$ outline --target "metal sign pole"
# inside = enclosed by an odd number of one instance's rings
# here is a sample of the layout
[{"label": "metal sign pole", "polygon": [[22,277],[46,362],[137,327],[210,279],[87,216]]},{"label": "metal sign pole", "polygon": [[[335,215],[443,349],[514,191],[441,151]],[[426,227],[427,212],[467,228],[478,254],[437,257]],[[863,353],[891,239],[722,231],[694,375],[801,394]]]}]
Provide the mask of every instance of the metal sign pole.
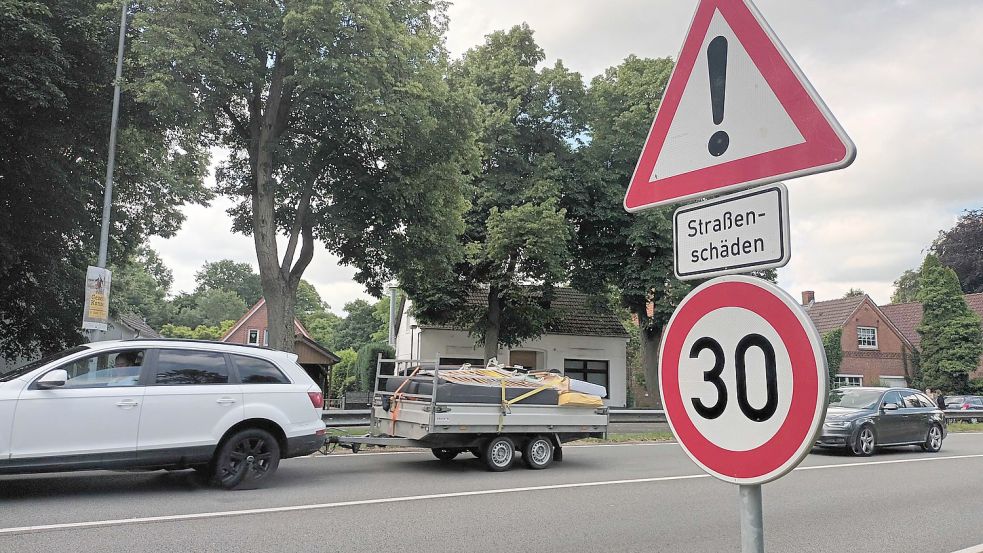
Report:
[{"label": "metal sign pole", "polygon": [[761,485],[739,485],[741,528],[741,553],[764,553],[764,544]]}]

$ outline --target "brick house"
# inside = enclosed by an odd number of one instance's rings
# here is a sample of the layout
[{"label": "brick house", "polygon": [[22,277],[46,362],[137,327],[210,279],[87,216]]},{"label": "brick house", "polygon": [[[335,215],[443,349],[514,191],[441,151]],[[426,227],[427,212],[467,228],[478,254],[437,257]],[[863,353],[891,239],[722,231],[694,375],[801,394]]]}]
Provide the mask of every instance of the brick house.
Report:
[{"label": "brick house", "polygon": [[[920,345],[921,337],[916,328],[921,324],[923,313],[922,304],[917,302],[889,304],[882,307],[882,312],[887,315],[900,331],[917,349]],[[971,310],[975,311],[983,320],[983,293],[966,294],[964,298]],[[969,378],[983,378],[983,356],[981,356],[976,369]]]},{"label": "brick house", "polygon": [[[328,397],[331,369],[333,365],[339,362],[340,358],[313,339],[309,332],[299,320],[294,319],[295,339],[295,352],[298,356],[298,362]],[[253,306],[220,338],[221,342],[262,346],[268,345],[268,316],[265,298],[262,298]]]},{"label": "brick house", "polygon": [[804,291],[802,295],[802,304],[820,333],[824,335],[836,329],[842,329],[841,341],[842,361],[835,378],[838,384],[860,386],[905,386],[912,375],[912,353],[916,347],[887,314],[867,295],[819,302],[815,301],[814,291]]}]

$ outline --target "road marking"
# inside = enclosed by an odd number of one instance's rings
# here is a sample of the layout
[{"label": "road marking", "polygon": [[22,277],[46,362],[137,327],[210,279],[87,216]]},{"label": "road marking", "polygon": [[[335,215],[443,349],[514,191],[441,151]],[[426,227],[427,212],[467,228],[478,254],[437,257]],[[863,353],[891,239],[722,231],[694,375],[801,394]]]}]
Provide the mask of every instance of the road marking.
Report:
[{"label": "road marking", "polygon": [[689,475],[563,484],[445,493],[363,500],[266,508],[246,509],[241,510],[144,517],[20,527],[0,528],[0,535],[8,534],[83,528],[98,526],[113,526],[144,523],[192,520],[235,516],[325,509],[340,507],[407,502],[421,500],[452,498],[547,490],[670,481],[693,479],[710,478],[708,474]]},{"label": "road marking", "polygon": [[[315,510],[352,506],[398,503],[423,500],[492,495],[537,491],[594,487],[616,485],[678,481],[710,478],[710,474],[697,474],[633,479],[587,482],[445,493],[326,503],[185,514],[141,517],[18,527],[0,528],[0,535],[41,532],[45,531],[128,525],[133,524],[195,520],[250,515]],[[799,471],[877,465],[979,458],[983,458],[983,454],[860,462],[799,467],[792,472]],[[970,548],[953,553],[983,553],[983,549]]]},{"label": "road marking", "polygon": [[954,553],[983,553],[983,544],[978,544],[980,545],[973,546],[953,552]]}]

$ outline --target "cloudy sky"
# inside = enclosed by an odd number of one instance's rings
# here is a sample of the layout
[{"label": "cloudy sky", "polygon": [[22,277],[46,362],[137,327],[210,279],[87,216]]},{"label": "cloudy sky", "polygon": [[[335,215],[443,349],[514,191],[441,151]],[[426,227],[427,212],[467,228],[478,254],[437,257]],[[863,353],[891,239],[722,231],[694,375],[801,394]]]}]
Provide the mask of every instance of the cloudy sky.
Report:
[{"label": "cloudy sky", "polygon": [[[757,6],[858,147],[857,161],[845,170],[789,180],[792,262],[779,271],[779,284],[797,297],[800,290],[814,289],[818,300],[840,297],[852,286],[864,289],[879,303],[889,301],[893,281],[904,269],[915,267],[940,229],[951,227],[962,210],[983,207],[983,111],[980,107],[983,67],[978,58],[983,49],[983,3],[976,0],[815,0],[809,1],[757,0]],[[458,1],[451,7],[448,46],[455,57],[481,41],[486,33],[524,22],[531,26],[550,63],[558,59],[588,80],[632,53],[642,57],[677,56],[697,0],[524,0]],[[205,262],[228,258],[256,265],[250,237],[232,234],[224,200],[216,200],[210,208],[188,207],[186,225],[175,238],[151,242],[175,273],[175,291],[192,289],[194,272]],[[305,276],[338,313],[347,301],[366,296],[362,287],[351,280],[352,270],[337,265],[336,260],[321,247]]]}]

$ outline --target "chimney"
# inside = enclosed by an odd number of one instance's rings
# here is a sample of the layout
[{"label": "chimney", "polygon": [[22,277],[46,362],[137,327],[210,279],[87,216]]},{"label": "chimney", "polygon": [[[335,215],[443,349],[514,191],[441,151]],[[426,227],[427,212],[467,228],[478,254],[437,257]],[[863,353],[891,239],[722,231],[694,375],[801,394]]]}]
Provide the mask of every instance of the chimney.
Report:
[{"label": "chimney", "polygon": [[810,291],[804,291],[801,293],[802,301],[802,305],[807,306],[813,304],[815,301],[815,295],[814,291],[808,290]]}]

